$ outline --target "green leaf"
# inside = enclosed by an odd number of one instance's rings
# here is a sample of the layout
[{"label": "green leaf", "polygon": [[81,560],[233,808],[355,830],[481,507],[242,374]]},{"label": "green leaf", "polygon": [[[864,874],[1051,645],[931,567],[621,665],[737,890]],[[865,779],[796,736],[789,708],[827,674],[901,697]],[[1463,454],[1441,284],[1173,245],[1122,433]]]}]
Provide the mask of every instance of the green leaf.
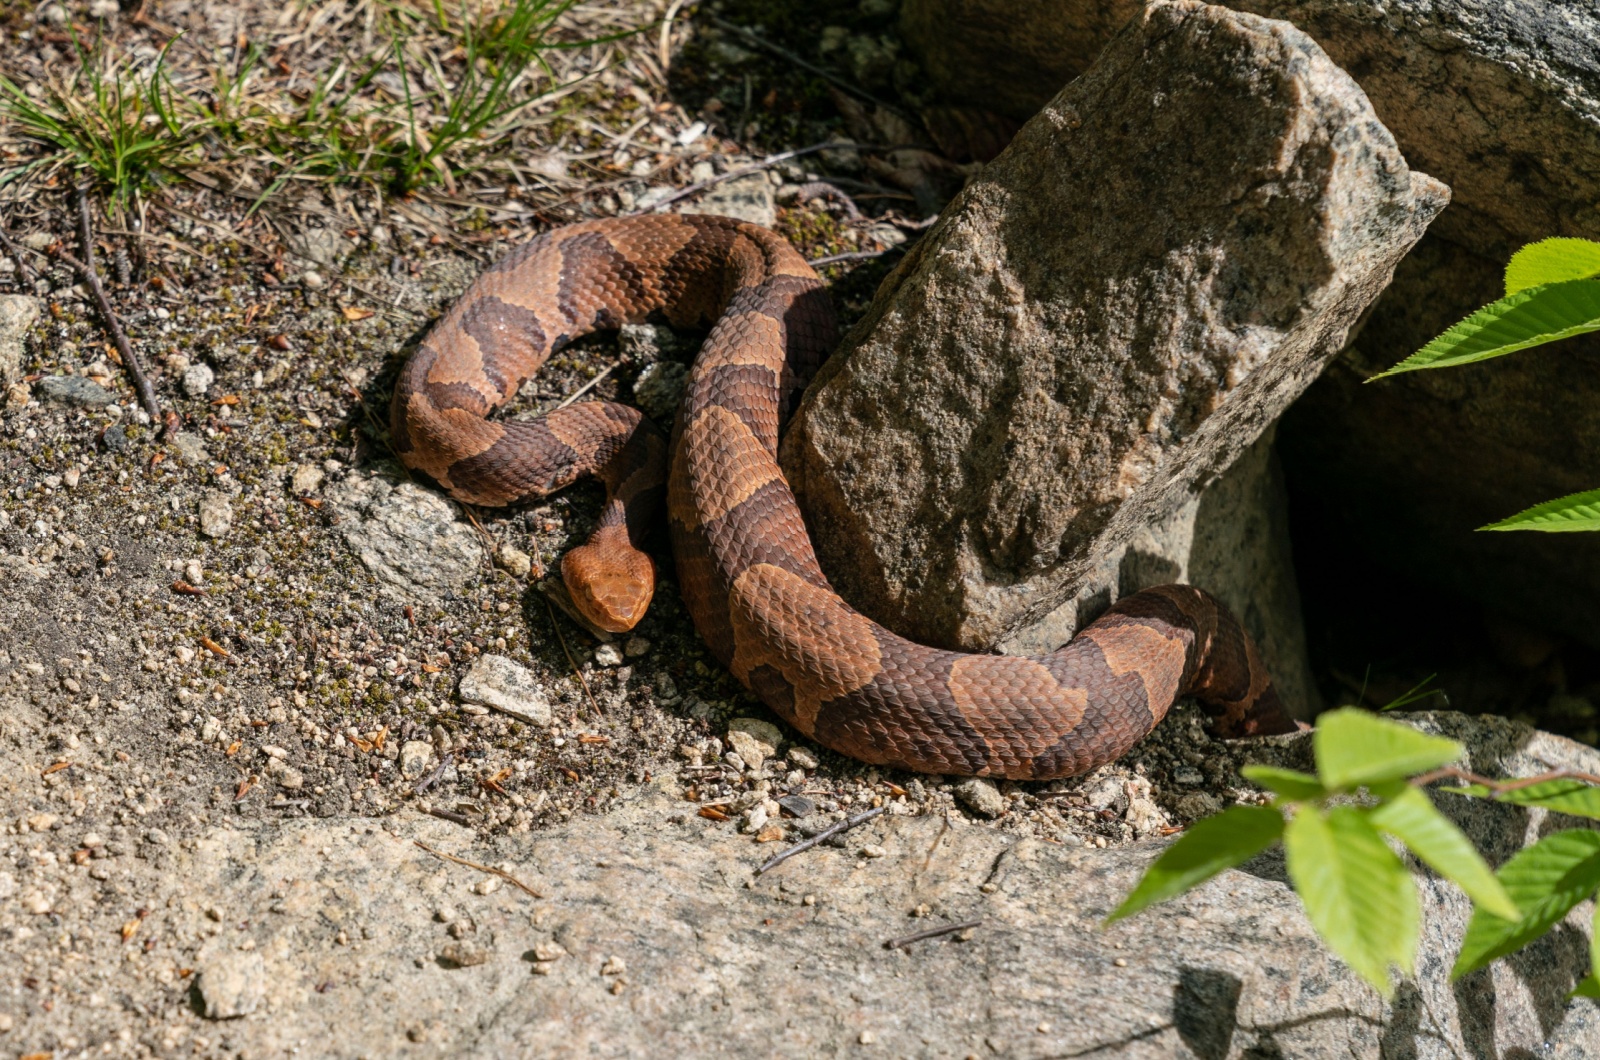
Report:
[{"label": "green leaf", "polygon": [[1600,530],[1600,490],[1592,490],[1574,494],[1536,505],[1504,520],[1481,527],[1480,530],[1534,530],[1548,532],[1587,531]]},{"label": "green leaf", "polygon": [[1600,330],[1600,281],[1590,278],[1547,284],[1521,290],[1480,309],[1427,344],[1424,348],[1383,373],[1373,376],[1368,382],[1404,372],[1476,362],[1591,331]]},{"label": "green leaf", "polygon": [[1594,920],[1591,927],[1590,951],[1591,955],[1591,968],[1589,974],[1575,986],[1569,997],[1580,996],[1600,998],[1600,904],[1597,903]]},{"label": "green leaf", "polygon": [[1414,854],[1442,876],[1457,884],[1472,900],[1474,905],[1498,917],[1514,920],[1520,916],[1520,911],[1471,842],[1454,823],[1441,814],[1424,792],[1414,787],[1408,787],[1396,796],[1370,811],[1369,818],[1373,825],[1403,841]]},{"label": "green leaf", "polygon": [[1575,779],[1554,779],[1496,793],[1480,784],[1459,788],[1445,788],[1441,790],[1524,806],[1545,808],[1554,812],[1600,820],[1600,787]]},{"label": "green leaf", "polygon": [[1110,923],[1189,890],[1222,871],[1242,863],[1264,850],[1280,837],[1284,828],[1283,816],[1278,810],[1260,806],[1234,806],[1217,815],[1196,822],[1147,869],[1137,886],[1106,920]]},{"label": "green leaf", "polygon": [[1420,905],[1412,876],[1361,810],[1340,805],[1324,814],[1311,807],[1302,808],[1290,821],[1284,833],[1289,875],[1312,923],[1331,950],[1386,997],[1392,995],[1389,966],[1397,965],[1408,974],[1413,970],[1420,925]]},{"label": "green leaf", "polygon": [[1552,834],[1513,856],[1497,871],[1498,878],[1519,909],[1522,917],[1514,921],[1503,920],[1480,909],[1474,911],[1451,977],[1458,978],[1480,968],[1542,936],[1580,902],[1589,897],[1600,884],[1600,831],[1568,830]]},{"label": "green leaf", "polygon": [[1526,245],[1515,253],[1508,264],[1505,275],[1505,287],[1508,295],[1530,287],[1600,275],[1600,243],[1578,238],[1553,237]]},{"label": "green leaf", "polygon": [[1410,727],[1355,708],[1341,708],[1324,713],[1317,718],[1313,743],[1319,778],[1330,789],[1350,789],[1404,778],[1442,766],[1459,758],[1464,752],[1462,745],[1452,740],[1422,733]]},{"label": "green leaf", "polygon": [[1261,765],[1249,765],[1242,768],[1240,772],[1245,778],[1283,798],[1300,801],[1320,798],[1328,793],[1318,778],[1297,771]]}]

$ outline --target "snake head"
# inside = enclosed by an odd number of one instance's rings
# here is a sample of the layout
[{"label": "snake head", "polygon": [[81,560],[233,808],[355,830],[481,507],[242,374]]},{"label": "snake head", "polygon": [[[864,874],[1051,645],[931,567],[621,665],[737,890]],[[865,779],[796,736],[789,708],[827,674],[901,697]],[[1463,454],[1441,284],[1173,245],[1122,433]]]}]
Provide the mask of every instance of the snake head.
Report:
[{"label": "snake head", "polygon": [[562,561],[563,580],[574,605],[582,615],[595,625],[609,632],[619,633],[631,630],[644,616],[652,599],[655,586],[655,566],[649,556],[633,547],[624,534],[615,536],[598,533],[590,541],[566,553]]}]

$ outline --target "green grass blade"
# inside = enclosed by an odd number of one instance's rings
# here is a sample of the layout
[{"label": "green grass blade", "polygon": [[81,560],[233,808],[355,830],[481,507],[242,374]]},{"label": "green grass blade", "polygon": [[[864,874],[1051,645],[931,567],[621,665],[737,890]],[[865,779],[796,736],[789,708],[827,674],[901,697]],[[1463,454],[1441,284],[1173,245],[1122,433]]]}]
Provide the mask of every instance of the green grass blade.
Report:
[{"label": "green grass blade", "polygon": [[1589,897],[1600,884],[1600,831],[1568,830],[1552,834],[1516,854],[1502,866],[1496,875],[1522,914],[1515,922],[1496,917],[1480,909],[1475,910],[1451,975],[1456,979],[1524,946],[1543,935],[1581,901]]},{"label": "green grass blade", "polygon": [[1570,495],[1534,506],[1504,520],[1478,528],[1485,531],[1530,530],[1547,532],[1600,531],[1600,490],[1591,490]]},{"label": "green grass blade", "polygon": [[1312,923],[1329,948],[1354,971],[1386,997],[1393,995],[1389,966],[1396,965],[1408,973],[1413,969],[1420,928],[1420,905],[1412,876],[1361,811],[1349,806],[1339,806],[1324,814],[1308,806],[1295,814],[1283,833],[1290,877]]},{"label": "green grass blade", "polygon": [[1234,806],[1215,816],[1196,822],[1165,852],[1149,868],[1131,893],[1107,918],[1107,924],[1131,915],[1151,905],[1182,894],[1221,872],[1247,861],[1276,841],[1283,832],[1284,818],[1278,810],[1257,806]]},{"label": "green grass blade", "polygon": [[1515,253],[1508,264],[1505,275],[1505,288],[1508,295],[1531,287],[1600,275],[1600,243],[1578,238],[1553,237],[1526,245]]},{"label": "green grass blade", "polygon": [[1322,714],[1316,721],[1313,743],[1319,778],[1327,788],[1347,790],[1403,779],[1455,761],[1465,752],[1462,745],[1452,740],[1422,733],[1410,727],[1355,708],[1342,708]]},{"label": "green grass blade", "polygon": [[1455,366],[1475,362],[1600,329],[1600,279],[1578,279],[1527,288],[1482,308],[1429,343],[1424,348],[1383,373],[1373,376],[1368,382],[1409,371]]},{"label": "green grass blade", "polygon": [[1409,786],[1396,796],[1370,811],[1369,818],[1376,827],[1400,839],[1422,861],[1463,890],[1476,906],[1498,917],[1514,920],[1520,916],[1520,911],[1471,842],[1454,823],[1441,814],[1424,792]]}]

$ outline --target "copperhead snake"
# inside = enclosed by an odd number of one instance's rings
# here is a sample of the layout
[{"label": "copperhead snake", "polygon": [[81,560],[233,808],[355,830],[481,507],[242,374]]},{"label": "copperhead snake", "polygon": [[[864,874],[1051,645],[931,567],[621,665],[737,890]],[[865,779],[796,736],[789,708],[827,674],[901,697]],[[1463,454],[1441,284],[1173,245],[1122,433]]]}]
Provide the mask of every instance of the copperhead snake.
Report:
[{"label": "copperhead snake", "polygon": [[[655,564],[641,547],[664,492],[681,595],[702,638],[734,675],[796,729],[825,746],[863,761],[925,772],[1035,780],[1080,774],[1121,756],[1154,727],[1178,697],[1191,694],[1207,706],[1224,736],[1294,731],[1254,646],[1237,621],[1210,595],[1189,586],[1165,585],[1128,595],[1053,654],[1029,657],[958,653],[917,645],[871,621],[839,598],[818,565],[802,515],[777,462],[779,436],[807,382],[833,348],[837,328],[824,284],[791,244],[767,229],[720,216],[662,215],[588,221],[554,230],[520,247],[482,274],[433,328],[401,371],[392,404],[392,439],[401,460],[463,502],[495,507],[538,498],[592,473],[608,494],[594,535],[562,559],[562,574],[576,606],[597,625],[620,633],[641,620],[655,590]],[[670,442],[636,409],[601,401],[578,403],[525,422],[489,418],[553,352],[580,335],[655,316],[677,327],[712,326],[696,361]]]}]

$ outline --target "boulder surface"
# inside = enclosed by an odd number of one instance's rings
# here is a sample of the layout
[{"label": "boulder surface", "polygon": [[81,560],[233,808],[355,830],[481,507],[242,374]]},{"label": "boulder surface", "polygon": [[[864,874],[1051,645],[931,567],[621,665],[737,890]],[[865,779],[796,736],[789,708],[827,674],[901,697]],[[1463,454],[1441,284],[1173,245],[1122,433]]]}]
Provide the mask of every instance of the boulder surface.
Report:
[{"label": "boulder surface", "polygon": [[1445,200],[1447,189],[1411,169],[1353,81],[1292,25],[1196,3],[1153,3],[1083,77],[1063,90],[967,188],[880,289],[869,311],[809,391],[782,453],[827,571],[850,602],[897,632],[939,645],[980,650],[1004,642],[1044,619],[1143,529],[1174,515],[1238,456],[1315,377]]}]

